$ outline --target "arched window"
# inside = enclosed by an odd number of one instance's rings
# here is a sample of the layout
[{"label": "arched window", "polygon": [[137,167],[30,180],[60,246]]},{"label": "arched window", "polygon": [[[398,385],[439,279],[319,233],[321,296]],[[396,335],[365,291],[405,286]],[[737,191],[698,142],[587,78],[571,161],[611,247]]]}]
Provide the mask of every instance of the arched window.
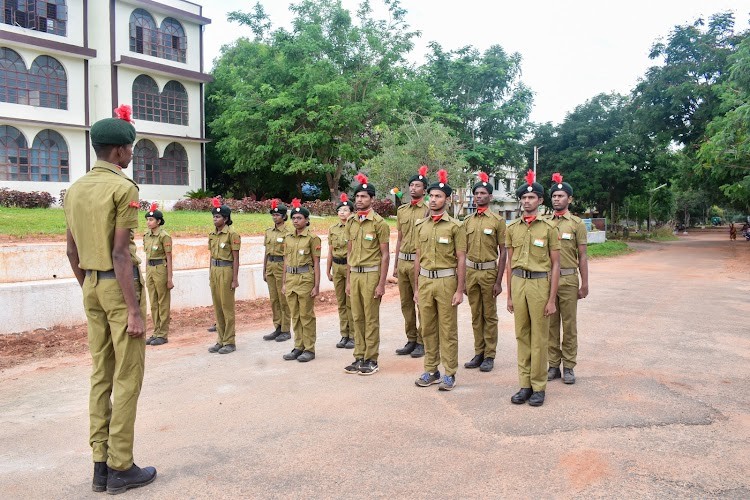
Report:
[{"label": "arched window", "polygon": [[157,184],[154,180],[154,174],[159,170],[159,160],[158,151],[154,143],[146,139],[142,139],[136,143],[133,152],[133,169],[135,181],[140,184]]},{"label": "arched window", "polygon": [[30,85],[31,100],[39,101],[37,105],[43,107],[61,109],[67,109],[67,80],[65,71],[60,62],[53,58],[48,56],[39,56],[34,61],[31,66],[29,79]]},{"label": "arched window", "polygon": [[150,121],[161,121],[161,108],[159,88],[155,81],[150,77],[146,75],[140,75],[134,81],[132,91],[132,102],[134,119],[140,119]]},{"label": "arched window", "polygon": [[28,74],[25,64],[18,53],[3,46],[0,50],[0,101],[4,102],[28,104]]},{"label": "arched window", "polygon": [[164,90],[160,93],[157,83],[150,77],[146,75],[140,75],[133,81],[132,98],[134,118],[151,121],[181,125],[188,125],[188,96],[185,87],[177,81],[170,81],[165,85]]},{"label": "arched window", "polygon": [[188,164],[188,159],[187,154],[183,146],[178,143],[172,143],[167,146],[163,157],[160,162],[158,181],[154,183],[169,185],[188,185],[189,181]]},{"label": "arched window", "polygon": [[9,181],[29,180],[29,152],[26,139],[22,132],[14,127],[3,124],[0,128],[0,180]]},{"label": "arched window", "polygon": [[3,0],[2,23],[62,36],[66,36],[67,8],[65,0]]},{"label": "arched window", "polygon": [[67,79],[65,71],[60,62],[49,56],[40,56],[33,62],[31,70],[27,71],[25,64],[18,53],[3,46],[0,50],[0,101],[18,104],[37,106],[56,109],[67,109]]},{"label": "arched window", "polygon": [[143,9],[136,9],[131,14],[129,24],[129,47],[131,51],[157,57],[158,35],[158,30],[155,22],[153,18],[148,12]]},{"label": "arched window", "polygon": [[163,112],[161,121],[173,124],[184,125],[188,125],[188,95],[184,86],[180,83],[176,81],[170,81],[165,85],[161,98]]},{"label": "arched window", "polygon": [[176,20],[172,18],[165,18],[160,27],[160,34],[161,40],[159,46],[160,53],[159,57],[184,63],[186,59],[187,39],[182,25]]},{"label": "arched window", "polygon": [[50,182],[69,182],[69,161],[68,148],[66,143],[62,136],[57,132],[49,129],[45,129],[38,133],[34,140],[31,150],[29,165],[30,169],[29,180],[33,181]]}]

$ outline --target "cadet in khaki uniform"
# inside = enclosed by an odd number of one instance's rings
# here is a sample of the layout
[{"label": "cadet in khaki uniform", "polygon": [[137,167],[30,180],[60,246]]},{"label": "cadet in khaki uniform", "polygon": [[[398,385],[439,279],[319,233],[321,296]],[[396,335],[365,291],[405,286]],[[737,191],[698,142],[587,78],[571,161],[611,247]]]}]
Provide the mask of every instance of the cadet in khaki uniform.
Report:
[{"label": "cadet in khaki uniform", "polygon": [[375,197],[375,187],[368,183],[367,177],[360,173],[355,177],[359,184],[354,191],[357,212],[348,225],[348,257],[347,290],[351,300],[354,336],[355,335],[354,362],[345,368],[345,372],[350,374],[371,375],[379,371],[378,362],[380,335],[379,315],[381,299],[384,293],[389,263],[389,248],[390,230],[384,219],[372,210],[372,203]]},{"label": "cadet in khaki uniform", "polygon": [[505,220],[490,210],[489,205],[493,188],[486,173],[479,172],[480,181],[473,186],[474,200],[477,206],[476,212],[468,216],[463,223],[467,236],[466,291],[471,308],[475,356],[468,362],[464,364],[465,368],[473,369],[479,367],[481,372],[489,372],[493,369],[498,337],[497,297],[502,291],[502,281],[505,269],[505,237],[506,227]]},{"label": "cadet in khaki uniform", "polygon": [[[569,212],[573,191],[569,183],[563,181],[562,175],[555,173],[552,177],[553,181],[550,192],[554,213],[547,217],[557,227],[560,240],[560,281],[557,293],[556,311],[550,319],[548,361],[549,360],[548,381],[561,377],[560,366],[562,360],[563,366],[562,381],[567,384],[575,384],[575,375],[573,369],[576,365],[578,343],[577,338],[577,300],[585,298],[588,294],[587,231],[583,221]],[[560,337],[561,323],[563,332],[562,345]],[[579,269],[581,278],[580,289],[578,275]]]},{"label": "cadet in khaki uniform", "polygon": [[[425,351],[424,366],[425,372],[414,382],[422,388],[438,383],[440,391],[451,391],[456,385],[455,375],[458,367],[458,344],[457,307],[462,302],[465,285],[466,259],[466,234],[459,221],[449,216],[447,212],[447,202],[453,190],[448,184],[447,171],[441,170],[437,173],[438,181],[428,187],[430,215],[418,221],[415,227],[417,239],[415,273],[416,292],[413,299],[419,306]],[[442,361],[445,373],[442,379],[438,367]]]},{"label": "cadet in khaki uniform", "polygon": [[168,342],[170,316],[171,291],[174,287],[173,280],[172,249],[172,240],[169,234],[161,228],[165,222],[163,215],[156,203],[152,204],[146,215],[148,230],[144,235],[143,243],[147,261],[146,274],[146,284],[151,304],[151,312],[154,328],[153,335],[146,341],[147,345],[162,345]]},{"label": "cadet in khaki uniform", "polygon": [[217,334],[217,343],[207,350],[211,353],[227,354],[236,351],[235,334],[235,291],[238,287],[239,255],[241,244],[240,235],[232,229],[231,210],[228,206],[222,205],[218,198],[214,198],[212,213],[215,230],[209,234],[210,266],[210,284],[213,304],[216,318]]},{"label": "cadet in khaki uniform", "polygon": [[98,492],[120,493],[128,489],[148,484],[156,478],[156,470],[152,467],[139,468],[133,461],[134,427],[138,400],[144,375],[146,302],[133,233],[138,226],[139,191],[135,182],[122,172],[132,160],[132,146],[137,133],[130,122],[131,108],[123,105],[115,110],[118,117],[98,121],[91,128],[90,136],[98,159],[89,172],[72,184],[65,197],[64,209],[67,227],[67,254],[72,270],[82,289],[84,309],[87,317],[88,341],[92,359],[89,402],[90,436],[94,465],[92,489]]},{"label": "cadet in khaki uniform", "polygon": [[528,403],[533,406],[540,406],[544,403],[547,378],[547,357],[549,330],[549,318],[555,311],[555,301],[559,280],[559,256],[560,244],[557,230],[551,222],[537,217],[537,210],[543,199],[544,189],[535,179],[534,172],[528,171],[526,182],[515,192],[520,199],[523,215],[509,224],[506,233],[506,246],[508,254],[507,275],[507,286],[508,290],[507,309],[514,315],[520,389],[510,400],[515,404]]},{"label": "cadet in khaki uniform", "polygon": [[397,258],[394,264],[393,277],[398,279],[398,284],[401,303],[401,310],[404,318],[407,341],[405,346],[396,350],[396,354],[401,355],[409,354],[415,358],[424,356],[424,347],[420,328],[417,323],[417,308],[413,299],[416,289],[414,278],[414,264],[416,257],[415,225],[416,221],[427,216],[429,211],[424,201],[424,197],[429,181],[427,177],[428,166],[422,166],[416,175],[409,180],[410,203],[399,206],[397,213],[398,238],[395,251]]},{"label": "cadet in khaki uniform", "polygon": [[284,248],[284,261],[283,290],[289,305],[293,327],[295,345],[291,352],[283,356],[284,360],[296,360],[302,362],[307,362],[315,359],[316,319],[314,308],[314,298],[319,294],[321,239],[309,231],[309,211],[300,205],[300,200],[295,198],[292,202],[291,216],[294,230],[285,237]]},{"label": "cadet in khaki uniform", "polygon": [[346,292],[347,258],[348,237],[347,232],[348,222],[354,210],[353,204],[349,201],[346,193],[341,193],[340,202],[337,206],[337,214],[340,220],[329,228],[328,241],[327,276],[329,280],[333,282],[337,300],[340,325],[341,338],[335,347],[353,349],[355,343],[352,323],[351,302]]},{"label": "cadet in khaki uniform", "polygon": [[268,334],[263,336],[263,340],[282,342],[290,339],[290,312],[285,296],[281,291],[283,284],[283,249],[284,239],[289,232],[285,222],[288,216],[286,207],[275,199],[271,201],[270,213],[275,226],[265,231],[265,252],[263,278],[268,286],[275,330]]}]

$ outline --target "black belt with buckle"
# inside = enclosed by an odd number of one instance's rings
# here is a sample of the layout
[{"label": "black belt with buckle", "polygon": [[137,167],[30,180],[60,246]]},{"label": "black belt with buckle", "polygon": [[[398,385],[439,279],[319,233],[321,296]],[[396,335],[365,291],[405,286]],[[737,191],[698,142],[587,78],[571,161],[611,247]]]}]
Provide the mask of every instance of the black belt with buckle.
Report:
[{"label": "black belt with buckle", "polygon": [[335,263],[341,265],[346,265],[347,263],[347,258],[345,257],[340,257],[342,258],[337,257],[333,257],[332,259],[333,263]]},{"label": "black belt with buckle", "polygon": [[165,259],[149,259],[148,261],[148,265],[151,266],[156,266],[161,265],[165,263]]},{"label": "black belt with buckle", "polygon": [[284,261],[284,257],[282,254],[281,256],[275,255],[268,255],[268,261],[271,262],[282,262]]},{"label": "black belt with buckle", "polygon": [[303,266],[296,267],[288,266],[287,265],[286,270],[287,274],[301,274],[309,272],[310,268],[309,264]]},{"label": "black belt with buckle", "polygon": [[211,259],[211,265],[215,267],[229,267],[233,266],[233,261],[228,261],[215,259]]},{"label": "black belt with buckle", "polygon": [[515,276],[526,279],[537,279],[548,278],[548,272],[538,272],[528,271],[524,269],[517,268],[512,269],[512,274]]},{"label": "black belt with buckle", "polygon": [[[115,270],[102,271],[90,270],[85,270],[86,277],[91,276],[92,273],[96,273],[97,279],[116,279]],[[139,270],[137,266],[133,266],[132,268],[134,280],[139,280]]]}]

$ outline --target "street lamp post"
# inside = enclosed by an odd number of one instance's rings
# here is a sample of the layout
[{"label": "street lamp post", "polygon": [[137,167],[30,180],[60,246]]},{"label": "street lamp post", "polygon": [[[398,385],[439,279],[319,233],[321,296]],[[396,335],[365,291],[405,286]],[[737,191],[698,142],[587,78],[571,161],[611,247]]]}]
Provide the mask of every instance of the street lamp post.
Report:
[{"label": "street lamp post", "polygon": [[533,153],[533,172],[536,179],[537,163],[538,163],[539,151],[543,146],[534,146]]},{"label": "street lamp post", "polygon": [[647,231],[650,232],[651,219],[652,215],[652,202],[654,194],[656,191],[667,186],[667,184],[665,183],[655,188],[649,190],[650,194],[649,201],[649,214],[647,224]]}]

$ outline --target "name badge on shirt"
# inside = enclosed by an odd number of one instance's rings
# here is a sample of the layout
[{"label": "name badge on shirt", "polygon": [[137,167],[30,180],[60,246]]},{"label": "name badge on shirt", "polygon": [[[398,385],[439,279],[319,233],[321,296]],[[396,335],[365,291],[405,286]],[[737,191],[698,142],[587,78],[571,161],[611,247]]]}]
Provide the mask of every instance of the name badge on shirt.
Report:
[{"label": "name badge on shirt", "polygon": [[446,237],[439,237],[438,239],[438,243],[445,244],[449,244],[450,242],[450,238]]},{"label": "name badge on shirt", "polygon": [[484,234],[487,235],[491,235],[493,234],[493,230],[490,228],[485,228],[483,231]]},{"label": "name badge on shirt", "polygon": [[304,255],[305,253],[304,249],[300,249],[299,251],[298,249],[298,253],[301,255]]},{"label": "name badge on shirt", "polygon": [[156,246],[152,246],[152,250],[158,250],[159,246],[158,248],[158,245],[154,245]]},{"label": "name badge on shirt", "polygon": [[544,247],[544,240],[540,239],[535,239],[533,243],[534,246],[539,247]]},{"label": "name badge on shirt", "polygon": [[562,233],[561,238],[562,239],[567,240],[571,240],[572,238],[572,234],[570,233]]},{"label": "name badge on shirt", "polygon": [[366,233],[368,234],[365,234],[364,239],[368,241],[373,241],[374,239],[374,234],[370,233]]},{"label": "name badge on shirt", "polygon": [[276,240],[277,243],[283,243],[284,239],[283,237],[278,237]]},{"label": "name badge on shirt", "polygon": [[224,243],[220,243],[219,247],[223,249],[224,247],[225,249],[226,244]]}]

